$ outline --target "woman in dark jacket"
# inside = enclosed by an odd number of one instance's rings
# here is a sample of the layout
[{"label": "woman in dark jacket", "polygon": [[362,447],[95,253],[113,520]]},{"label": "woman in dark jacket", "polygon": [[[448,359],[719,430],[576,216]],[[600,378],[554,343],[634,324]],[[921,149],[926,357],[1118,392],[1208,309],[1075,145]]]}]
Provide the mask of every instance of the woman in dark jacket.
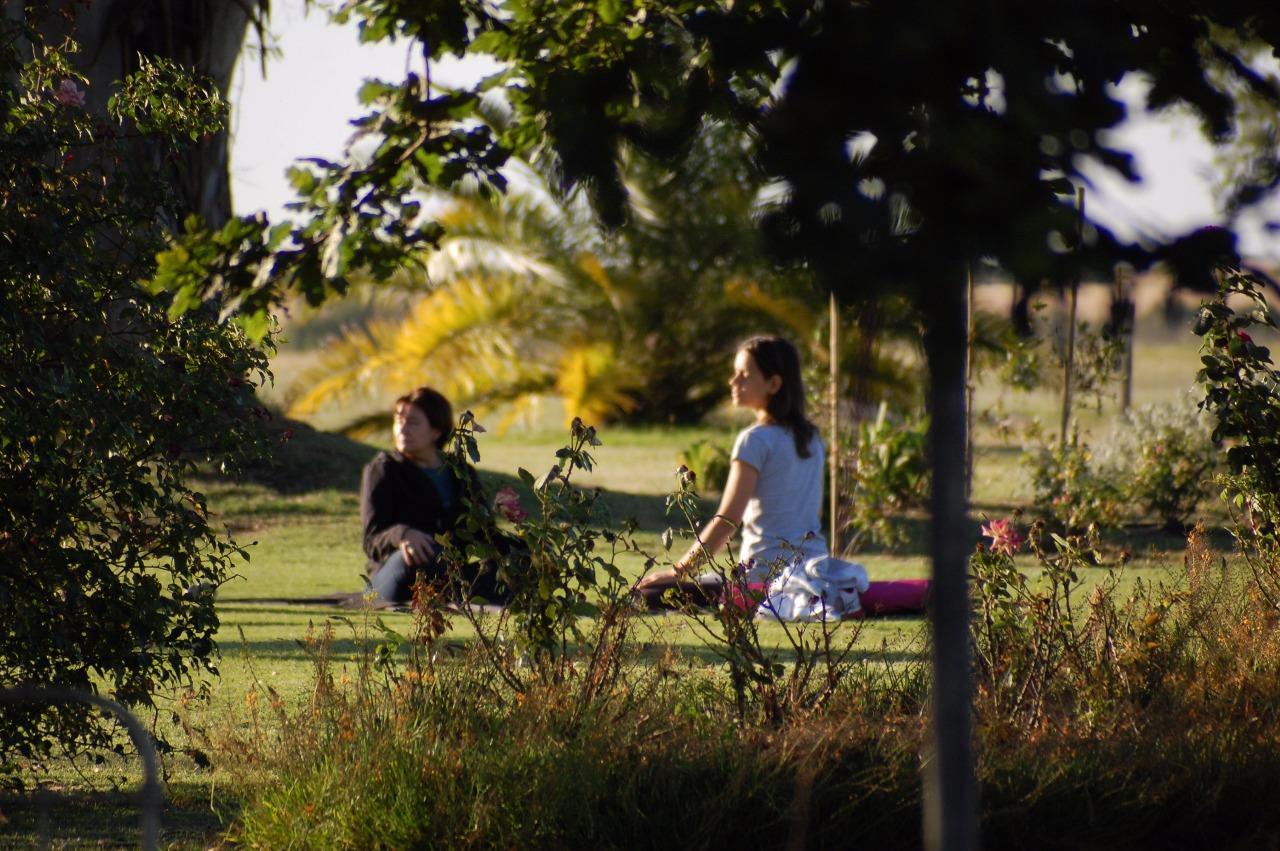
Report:
[{"label": "woman in dark jacket", "polygon": [[420,575],[447,586],[451,596],[480,596],[500,603],[507,595],[497,581],[493,565],[468,565],[459,578],[466,587],[456,588],[441,561],[442,537],[451,534],[464,510],[464,498],[479,506],[485,505],[476,470],[468,466],[465,479],[458,476],[445,461],[442,451],[452,432],[453,412],[447,398],[429,387],[420,387],[396,401],[393,428],[395,451],[379,453],[363,470],[361,497],[364,549],[368,559],[369,586],[381,602],[396,604],[410,601],[415,580]]}]

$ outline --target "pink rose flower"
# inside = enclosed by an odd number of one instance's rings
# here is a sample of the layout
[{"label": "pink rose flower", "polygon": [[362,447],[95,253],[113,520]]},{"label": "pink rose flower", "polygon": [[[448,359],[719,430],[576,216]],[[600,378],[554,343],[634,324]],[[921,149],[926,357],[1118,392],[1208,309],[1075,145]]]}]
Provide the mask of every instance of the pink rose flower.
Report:
[{"label": "pink rose flower", "polygon": [[1245,331],[1241,329],[1237,331],[1237,338],[1244,342],[1249,343],[1253,342],[1251,336]]},{"label": "pink rose flower", "polygon": [[514,523],[519,523],[527,518],[528,514],[521,505],[519,496],[512,486],[504,486],[497,491],[494,500],[494,507],[496,511],[508,520]]},{"label": "pink rose flower", "polygon": [[981,527],[981,534],[991,539],[990,549],[994,552],[999,552],[1012,557],[1025,540],[1017,531],[1009,519],[993,520],[988,525]]},{"label": "pink rose flower", "polygon": [[62,80],[54,94],[55,99],[64,106],[73,107],[83,107],[85,103],[85,92],[79,89],[74,81],[69,79]]}]

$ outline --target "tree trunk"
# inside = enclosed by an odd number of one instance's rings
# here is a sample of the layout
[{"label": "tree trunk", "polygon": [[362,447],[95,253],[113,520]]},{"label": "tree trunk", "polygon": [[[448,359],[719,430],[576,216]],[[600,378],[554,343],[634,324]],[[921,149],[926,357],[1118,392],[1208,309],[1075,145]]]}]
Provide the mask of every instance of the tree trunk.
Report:
[{"label": "tree trunk", "polygon": [[[49,35],[70,35],[79,43],[81,51],[74,62],[88,80],[86,108],[103,115],[114,83],[137,68],[139,55],[168,58],[183,68],[209,78],[225,98],[251,22],[261,31],[262,19],[269,10],[269,0],[97,0],[91,4],[60,2],[33,3],[26,0],[27,5],[42,5],[56,11],[65,7],[74,13],[74,22],[69,25],[59,16],[51,16],[44,28]],[[173,183],[179,189],[186,211],[197,213],[211,226],[220,227],[231,215],[228,133],[225,129],[197,146],[174,163],[157,157],[156,167],[168,170]],[[4,9],[7,16],[20,15],[24,0],[6,0]]]},{"label": "tree trunk", "polygon": [[968,529],[965,475],[966,424],[965,405],[967,330],[965,292],[959,285],[938,287],[924,302],[926,329],[924,341],[930,376],[930,396],[932,476],[930,543],[933,566],[933,601],[932,642],[933,676],[931,734],[925,772],[925,835],[927,848],[953,851],[977,847],[977,794],[971,745],[971,673],[969,643],[969,600],[967,587]]},{"label": "tree trunk", "polygon": [[975,338],[975,291],[971,264],[966,264],[966,310],[965,387],[965,500],[967,504],[972,498],[974,458],[973,412],[974,400],[974,355],[973,350]]}]

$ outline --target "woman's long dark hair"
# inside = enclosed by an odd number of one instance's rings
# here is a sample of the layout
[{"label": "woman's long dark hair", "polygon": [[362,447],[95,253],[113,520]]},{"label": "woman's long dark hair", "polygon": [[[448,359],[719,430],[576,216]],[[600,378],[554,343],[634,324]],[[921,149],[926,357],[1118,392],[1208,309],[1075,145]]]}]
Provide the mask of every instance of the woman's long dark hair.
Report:
[{"label": "woman's long dark hair", "polygon": [[399,410],[402,405],[414,405],[425,415],[430,426],[438,430],[440,434],[435,442],[438,450],[443,450],[453,432],[453,411],[450,401],[442,394],[429,386],[422,386],[397,399],[394,410]]},{"label": "woman's long dark hair", "polygon": [[749,339],[740,346],[740,350],[747,352],[766,379],[776,376],[781,377],[781,385],[778,391],[769,397],[766,410],[772,420],[792,431],[798,457],[807,459],[810,455],[809,447],[817,428],[805,416],[805,396],[799,355],[795,347],[786,339],[775,336],[756,336]]}]

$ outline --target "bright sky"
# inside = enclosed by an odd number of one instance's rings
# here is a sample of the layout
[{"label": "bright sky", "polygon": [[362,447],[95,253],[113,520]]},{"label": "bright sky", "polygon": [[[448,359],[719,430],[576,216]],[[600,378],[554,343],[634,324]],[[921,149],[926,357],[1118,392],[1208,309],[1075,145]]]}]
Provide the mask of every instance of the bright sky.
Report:
[{"label": "bright sky", "polygon": [[[274,2],[271,26],[283,55],[270,61],[265,80],[253,58],[242,62],[231,92],[233,107],[232,187],[235,210],[240,214],[264,209],[275,220],[292,194],[283,172],[298,157],[338,158],[351,131],[347,121],[363,113],[355,95],[364,78],[375,77],[397,81],[404,77],[411,50],[408,44],[360,44],[354,25],[342,28],[329,24],[322,9],[303,15],[301,0]],[[1119,178],[1099,173],[1086,201],[1090,218],[1113,229],[1122,239],[1137,235],[1166,236],[1220,221],[1212,203],[1213,157],[1190,118],[1151,118],[1137,112],[1114,141],[1118,147],[1138,153],[1142,185],[1134,187]],[[1280,260],[1280,234],[1266,234],[1261,225],[1265,217],[1258,213],[1239,223],[1244,254]],[[432,71],[439,82],[461,82],[479,73],[469,64],[451,63]],[[1279,199],[1269,204],[1270,218],[1280,219]],[[420,67],[420,59],[415,53],[413,67]]]}]

